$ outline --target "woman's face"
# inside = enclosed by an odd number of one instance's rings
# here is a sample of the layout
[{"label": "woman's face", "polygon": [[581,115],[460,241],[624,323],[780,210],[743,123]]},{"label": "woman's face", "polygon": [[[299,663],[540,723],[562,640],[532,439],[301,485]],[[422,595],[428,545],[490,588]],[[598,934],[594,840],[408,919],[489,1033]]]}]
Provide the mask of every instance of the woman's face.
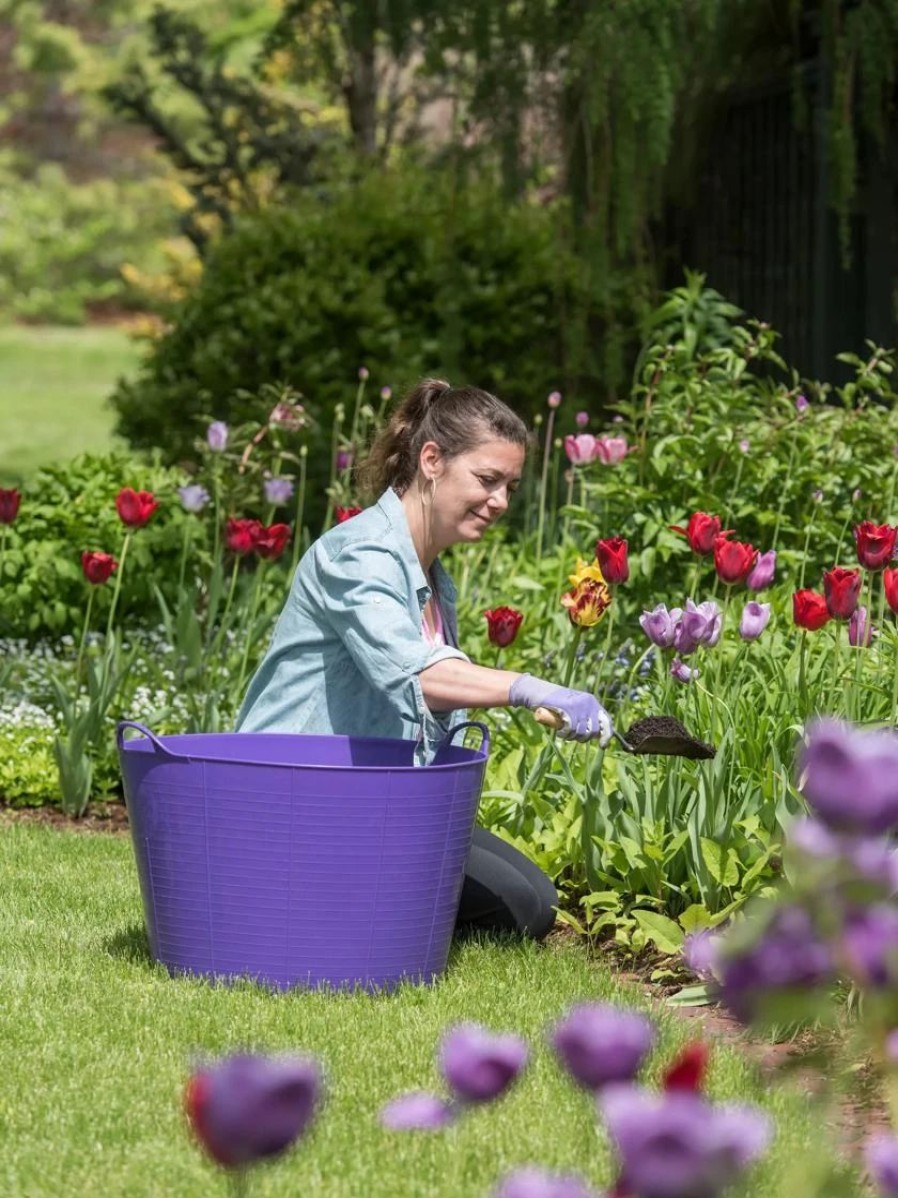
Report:
[{"label": "woman's face", "polygon": [[442,547],[461,542],[480,541],[486,529],[505,513],[511,496],[520,483],[525,457],[524,447],[499,439],[489,439],[472,450],[446,461],[437,453],[429,466],[422,450],[422,470],[437,480],[431,512],[433,540]]}]

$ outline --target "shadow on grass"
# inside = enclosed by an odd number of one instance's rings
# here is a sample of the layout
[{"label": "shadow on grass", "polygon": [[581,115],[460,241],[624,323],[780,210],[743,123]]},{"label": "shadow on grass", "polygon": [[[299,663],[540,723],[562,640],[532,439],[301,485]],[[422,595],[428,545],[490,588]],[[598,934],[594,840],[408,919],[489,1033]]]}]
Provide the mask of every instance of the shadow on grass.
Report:
[{"label": "shadow on grass", "polygon": [[103,942],[104,949],[113,957],[127,961],[133,964],[155,966],[150,950],[148,939],[145,927],[142,923],[135,923],[106,938]]}]

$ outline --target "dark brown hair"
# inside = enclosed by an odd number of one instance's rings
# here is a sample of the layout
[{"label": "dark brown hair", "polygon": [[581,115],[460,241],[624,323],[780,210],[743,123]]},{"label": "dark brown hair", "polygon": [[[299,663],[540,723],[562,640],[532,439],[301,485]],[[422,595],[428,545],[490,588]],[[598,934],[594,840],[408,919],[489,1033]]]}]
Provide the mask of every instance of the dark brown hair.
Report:
[{"label": "dark brown hair", "polygon": [[489,392],[473,386],[452,387],[449,383],[436,379],[423,379],[407,394],[393,411],[386,426],[375,439],[366,458],[358,467],[357,480],[362,493],[375,499],[389,486],[401,495],[410,486],[417,472],[420,452],[426,442],[434,441],[447,461],[471,450],[492,437],[528,448],[530,439],[526,425],[510,407]]}]

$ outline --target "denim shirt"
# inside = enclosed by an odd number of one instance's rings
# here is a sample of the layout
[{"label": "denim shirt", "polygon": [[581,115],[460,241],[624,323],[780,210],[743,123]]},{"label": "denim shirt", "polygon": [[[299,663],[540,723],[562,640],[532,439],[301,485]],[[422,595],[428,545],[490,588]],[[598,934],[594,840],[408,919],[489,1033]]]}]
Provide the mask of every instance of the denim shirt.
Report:
[{"label": "denim shirt", "polygon": [[469,659],[459,650],[454,585],[438,560],[433,563],[432,574],[443,621],[445,645],[429,646],[422,633],[422,613],[432,591],[412,542],[404,509],[396,493],[388,488],[375,505],[326,532],[302,557],[266,654],[250,683],[237,720],[237,731],[329,734],[410,739],[418,742],[416,761],[426,763],[449,730],[467,717],[464,711],[432,713],[424,702],[419,672],[445,658]]}]

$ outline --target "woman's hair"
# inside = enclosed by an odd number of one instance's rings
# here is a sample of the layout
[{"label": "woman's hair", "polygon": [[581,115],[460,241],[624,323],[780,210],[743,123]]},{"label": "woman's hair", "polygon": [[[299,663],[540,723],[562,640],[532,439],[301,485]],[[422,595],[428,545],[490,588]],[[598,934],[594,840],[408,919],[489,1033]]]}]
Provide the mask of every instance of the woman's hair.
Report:
[{"label": "woman's hair", "polygon": [[386,426],[375,439],[368,454],[357,470],[357,480],[362,494],[376,498],[389,486],[401,495],[410,486],[417,472],[421,448],[429,441],[434,441],[445,459],[449,460],[473,449],[488,439],[499,439],[527,448],[530,439],[526,424],[505,403],[485,390],[471,386],[453,387],[443,380],[423,379],[407,394],[393,411]]}]

